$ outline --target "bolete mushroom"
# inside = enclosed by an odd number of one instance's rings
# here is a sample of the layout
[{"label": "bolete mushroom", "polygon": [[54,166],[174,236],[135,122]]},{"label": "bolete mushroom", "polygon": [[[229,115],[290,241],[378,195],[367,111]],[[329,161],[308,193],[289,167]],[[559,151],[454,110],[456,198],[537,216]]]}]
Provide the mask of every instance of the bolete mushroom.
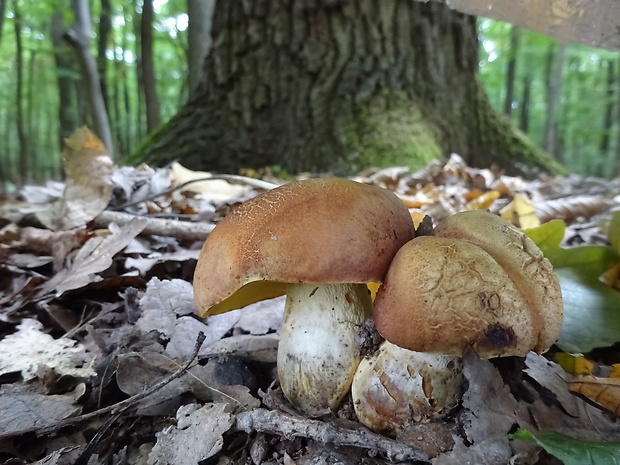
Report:
[{"label": "bolete mushroom", "polygon": [[336,408],[348,390],[360,358],[356,335],[363,322],[370,316],[372,305],[365,283],[382,281],[391,260],[400,247],[414,236],[413,225],[408,210],[394,194],[384,189],[343,179],[330,178],[305,180],[284,185],[256,197],[239,206],[216,226],[203,246],[194,276],[195,301],[200,315],[204,317],[236,309],[261,300],[287,294],[277,359],[279,380],[285,396],[298,408],[307,413]]},{"label": "bolete mushroom", "polygon": [[[391,357],[405,360],[400,364],[391,363],[395,368],[386,371],[381,350],[374,358],[361,364],[352,386],[355,409],[360,420],[372,429],[389,431],[418,417],[429,418],[445,413],[453,403],[444,395],[445,389],[437,395],[435,377],[454,381],[459,379],[460,363],[455,357],[461,357],[469,347],[481,358],[525,355],[532,350],[539,353],[546,351],[558,337],[562,325],[563,307],[559,281],[550,263],[534,243],[522,232],[498,216],[482,211],[468,211],[451,216],[439,224],[430,235],[417,237],[403,246],[395,256],[375,300],[373,318],[377,329],[384,338],[399,348],[390,348]],[[404,366],[417,367],[420,353],[434,354],[438,357],[451,357],[444,365],[451,364],[449,373],[434,373],[423,365],[423,370],[414,367],[413,372],[421,377],[421,391],[416,391],[411,383],[399,381]],[[411,399],[409,403],[393,406],[391,400],[399,397]],[[421,409],[416,399],[426,401],[431,408]],[[441,365],[442,358],[438,358],[433,364]],[[399,391],[401,384],[406,391]]]},{"label": "bolete mushroom", "polygon": [[547,350],[558,337],[562,324],[563,308],[560,284],[552,266],[532,240],[510,223],[491,213],[483,211],[467,211],[452,216],[438,224],[430,236],[418,237],[407,244],[396,254],[375,302],[374,320],[378,331],[387,340],[401,347],[415,351],[461,356],[469,346],[482,358],[515,355],[524,356],[531,350],[541,353]]}]

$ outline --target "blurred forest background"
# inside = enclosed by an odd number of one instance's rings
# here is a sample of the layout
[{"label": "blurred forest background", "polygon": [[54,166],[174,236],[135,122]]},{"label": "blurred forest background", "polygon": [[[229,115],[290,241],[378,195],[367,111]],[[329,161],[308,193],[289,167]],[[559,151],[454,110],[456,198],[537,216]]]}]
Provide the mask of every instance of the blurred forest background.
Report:
[{"label": "blurred forest background", "polygon": [[[200,74],[200,64],[209,45],[204,39],[192,39],[187,32],[191,15],[208,14],[212,0],[150,0],[128,2],[75,0],[72,7],[55,0],[0,0],[0,186],[3,192],[21,184],[60,178],[62,170],[60,156],[61,142],[79,126],[105,127],[106,121],[93,121],[91,108],[102,105],[107,109],[109,134],[97,133],[107,145],[112,145],[115,163],[122,164],[148,134],[170,119],[190,95]],[[501,22],[480,18],[478,24],[480,47],[480,76],[494,107],[574,173],[610,178],[620,175],[620,54],[614,52],[568,44]],[[99,75],[101,92],[99,102],[89,89],[99,84],[83,78],[83,70],[89,68]],[[198,11],[191,8],[198,3],[204,4]],[[189,43],[203,45],[199,51]]]}]

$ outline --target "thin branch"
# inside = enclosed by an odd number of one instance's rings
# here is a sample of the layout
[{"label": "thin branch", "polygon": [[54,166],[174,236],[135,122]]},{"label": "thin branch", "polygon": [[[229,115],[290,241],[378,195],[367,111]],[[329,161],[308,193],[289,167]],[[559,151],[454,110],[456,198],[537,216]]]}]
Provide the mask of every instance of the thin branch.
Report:
[{"label": "thin branch", "polygon": [[368,450],[369,453],[378,453],[394,461],[428,461],[428,456],[419,449],[376,434],[364,429],[349,430],[322,421],[296,417],[276,410],[271,411],[260,408],[255,410],[239,413],[234,428],[239,431],[243,431],[248,433],[259,432],[286,437],[304,437],[325,444],[332,444],[336,446],[350,446]]}]

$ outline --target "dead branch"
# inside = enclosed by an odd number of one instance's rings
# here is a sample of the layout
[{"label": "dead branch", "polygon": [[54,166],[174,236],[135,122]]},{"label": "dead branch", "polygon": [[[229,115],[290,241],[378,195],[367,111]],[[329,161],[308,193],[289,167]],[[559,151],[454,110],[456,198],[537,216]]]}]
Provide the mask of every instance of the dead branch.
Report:
[{"label": "dead branch", "polygon": [[[147,223],[142,233],[176,238],[180,240],[204,240],[215,227],[213,224],[204,222],[192,222],[169,219],[156,218],[145,216],[143,218],[147,219]],[[93,221],[94,226],[100,228],[107,228],[109,224],[113,222],[122,226],[137,216],[127,213],[108,210],[103,210]]]},{"label": "dead branch", "polygon": [[332,444],[336,446],[350,446],[365,449],[371,454],[381,454],[393,461],[403,461],[407,460],[420,461],[427,461],[429,457],[421,450],[371,432],[365,429],[349,430],[326,422],[304,418],[300,418],[278,411],[259,408],[250,411],[238,413],[234,429],[248,433],[256,431],[274,435],[280,435],[288,438],[295,437],[304,437],[325,444]]}]

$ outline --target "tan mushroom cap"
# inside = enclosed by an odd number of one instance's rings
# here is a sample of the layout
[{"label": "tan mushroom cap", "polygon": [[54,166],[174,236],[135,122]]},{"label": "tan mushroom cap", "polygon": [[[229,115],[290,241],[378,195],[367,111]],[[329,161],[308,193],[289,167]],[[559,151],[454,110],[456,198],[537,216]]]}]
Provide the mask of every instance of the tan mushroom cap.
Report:
[{"label": "tan mushroom cap", "polygon": [[487,212],[465,212],[454,216],[437,226],[432,236],[420,237],[408,242],[395,256],[375,302],[374,320],[378,330],[388,341],[410,350],[461,356],[470,345],[481,358],[526,354],[531,350],[544,353],[559,336],[563,313],[562,298],[558,279],[549,263],[531,240],[507,222]]},{"label": "tan mushroom cap", "polygon": [[284,294],[286,283],[331,284],[382,281],[391,260],[400,247],[414,236],[412,220],[405,205],[390,191],[377,187],[337,178],[327,178],[293,182],[264,193],[242,204],[220,222],[212,232],[203,246],[194,276],[194,294],[199,313],[203,317],[242,307],[251,303]]}]

